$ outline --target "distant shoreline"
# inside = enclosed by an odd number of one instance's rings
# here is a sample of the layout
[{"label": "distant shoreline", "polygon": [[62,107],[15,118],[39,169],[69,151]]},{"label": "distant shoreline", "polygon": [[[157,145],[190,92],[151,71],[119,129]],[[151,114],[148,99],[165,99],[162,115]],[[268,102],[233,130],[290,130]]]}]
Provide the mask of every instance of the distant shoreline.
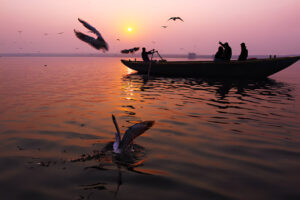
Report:
[{"label": "distant shoreline", "polygon": [[[112,54],[114,53],[108,54],[102,54],[88,53],[84,54],[64,53],[0,53],[0,57],[121,57],[136,58],[140,57],[140,54],[135,54],[131,55],[125,54]],[[162,57],[167,58],[188,58],[188,54],[161,54]],[[200,58],[205,58],[212,59],[214,55],[196,55],[195,59]],[[270,56],[268,55],[249,55],[249,58],[253,57],[258,58],[267,58]],[[294,56],[298,56],[295,54],[293,55],[277,55],[277,57]],[[233,55],[232,58],[234,59],[238,57],[238,55]]]},{"label": "distant shoreline", "polygon": [[[0,56],[7,57],[123,57],[134,58],[141,57],[140,53],[134,54],[133,55],[129,54],[124,54],[112,53],[106,54],[86,53],[81,53],[83,54],[76,53],[78,54],[72,53],[0,53]],[[173,58],[187,58],[187,54],[162,54],[162,57]],[[195,57],[200,58],[212,58],[212,55],[198,55]],[[157,55],[153,56],[156,57],[156,56]]]}]

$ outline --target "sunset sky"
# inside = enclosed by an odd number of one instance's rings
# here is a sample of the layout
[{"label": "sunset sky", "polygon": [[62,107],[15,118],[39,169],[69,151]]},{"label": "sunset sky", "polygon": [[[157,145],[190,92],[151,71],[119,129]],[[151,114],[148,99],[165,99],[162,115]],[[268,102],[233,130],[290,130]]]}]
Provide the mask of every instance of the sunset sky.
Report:
[{"label": "sunset sky", "polygon": [[[218,41],[229,42],[234,54],[240,54],[240,42],[245,42],[250,54],[300,54],[300,0],[154,0],[150,1],[138,0],[40,0],[0,0],[0,21],[1,25],[0,40],[0,53],[96,53],[103,54],[103,52],[96,50],[76,38],[73,31],[75,29],[91,35],[77,20],[78,17],[82,18],[98,29],[108,44],[110,48],[108,53],[116,53],[125,48],[131,48],[136,46],[157,49],[162,53],[174,53],[185,54],[189,52],[194,52],[198,54],[214,54],[218,47]],[[179,16],[185,21],[167,21],[171,16]],[[169,26],[166,29],[162,28],[163,25]],[[128,28],[133,29],[128,32]]]}]

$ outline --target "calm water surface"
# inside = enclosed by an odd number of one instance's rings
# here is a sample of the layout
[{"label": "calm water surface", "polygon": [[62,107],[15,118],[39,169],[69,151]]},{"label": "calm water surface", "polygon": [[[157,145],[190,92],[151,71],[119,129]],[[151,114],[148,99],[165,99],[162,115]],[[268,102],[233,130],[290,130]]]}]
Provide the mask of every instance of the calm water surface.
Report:
[{"label": "calm water surface", "polygon": [[[0,57],[0,199],[156,199],[300,199],[300,62],[266,80],[260,81],[250,81],[210,80],[187,78],[152,78],[146,83],[141,75],[136,75],[120,63],[118,58],[12,58]],[[131,163],[123,163],[109,150],[103,155],[98,152],[114,139],[114,128],[111,118],[111,113],[117,117],[122,132],[135,123],[144,120],[155,120],[155,125],[136,140],[136,150]]]}]

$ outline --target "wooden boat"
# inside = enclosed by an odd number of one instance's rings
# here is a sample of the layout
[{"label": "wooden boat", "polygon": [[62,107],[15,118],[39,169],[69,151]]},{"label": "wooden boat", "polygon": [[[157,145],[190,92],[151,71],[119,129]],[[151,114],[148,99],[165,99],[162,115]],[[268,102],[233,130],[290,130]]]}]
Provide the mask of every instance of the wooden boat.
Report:
[{"label": "wooden boat", "polygon": [[169,76],[178,76],[201,77],[206,77],[239,78],[265,78],[288,67],[299,60],[300,56],[296,56],[292,57],[273,58],[263,59],[251,59],[244,61],[238,61],[234,60],[230,61],[223,61],[219,62],[211,61],[167,61],[163,60],[159,61],[152,61],[150,66],[150,62],[136,61],[125,60],[121,60],[122,63],[128,67],[142,74],[150,73],[150,75]]}]

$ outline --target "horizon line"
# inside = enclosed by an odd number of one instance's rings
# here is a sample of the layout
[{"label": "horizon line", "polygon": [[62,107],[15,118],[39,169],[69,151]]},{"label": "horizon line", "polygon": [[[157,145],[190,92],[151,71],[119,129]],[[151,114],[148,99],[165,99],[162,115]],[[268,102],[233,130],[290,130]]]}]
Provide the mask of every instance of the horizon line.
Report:
[{"label": "horizon line", "polygon": [[[89,53],[0,53],[0,57],[131,57],[140,57],[140,55],[138,54],[130,54],[110,53],[105,54]],[[188,58],[188,54],[181,54],[169,53],[171,54],[165,53],[167,54],[162,54],[161,53],[162,57],[177,58]],[[195,58],[213,58],[214,56],[215,55],[203,54],[196,55],[198,54],[196,54]],[[275,56],[272,54],[258,54],[256,55],[250,55],[247,57],[269,57],[270,55]],[[300,54],[276,54],[276,56],[299,56]],[[236,58],[240,55],[232,55],[232,58]]]}]

